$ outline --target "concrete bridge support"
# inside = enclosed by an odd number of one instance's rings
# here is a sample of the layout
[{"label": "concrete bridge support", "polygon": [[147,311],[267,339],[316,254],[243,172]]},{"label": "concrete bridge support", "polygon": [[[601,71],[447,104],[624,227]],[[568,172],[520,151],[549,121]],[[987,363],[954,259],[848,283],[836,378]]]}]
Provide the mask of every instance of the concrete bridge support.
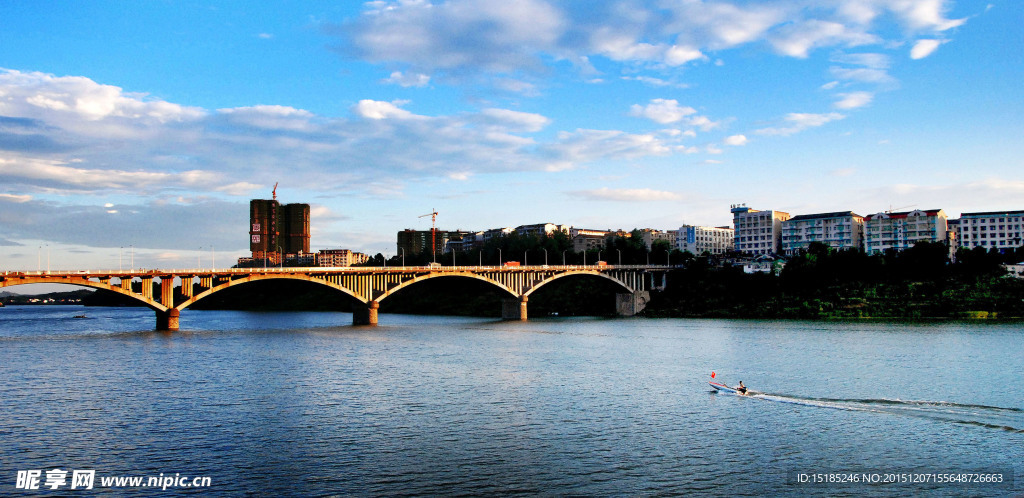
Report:
[{"label": "concrete bridge support", "polygon": [[517,298],[503,299],[502,304],[502,319],[510,321],[526,321],[528,318],[527,307],[528,297],[524,295]]},{"label": "concrete bridge support", "polygon": [[156,311],[156,330],[163,331],[175,331],[179,330],[179,320],[180,310],[173,308],[166,311]]},{"label": "concrete bridge support", "polygon": [[616,294],[616,313],[620,316],[634,316],[643,310],[646,306],[650,299],[650,292],[645,290],[643,291],[637,291],[630,293],[624,293]]},{"label": "concrete bridge support", "polygon": [[371,301],[363,307],[357,305],[353,310],[353,325],[374,326],[378,325],[378,315],[379,303],[376,301]]}]

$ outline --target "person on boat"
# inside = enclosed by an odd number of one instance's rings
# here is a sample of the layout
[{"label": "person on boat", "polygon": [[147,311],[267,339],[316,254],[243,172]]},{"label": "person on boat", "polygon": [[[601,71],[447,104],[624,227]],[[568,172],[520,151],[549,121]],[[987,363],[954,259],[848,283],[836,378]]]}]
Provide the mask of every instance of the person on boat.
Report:
[{"label": "person on boat", "polygon": [[742,381],[739,381],[739,385],[736,389],[739,394],[743,394],[743,395],[747,394],[747,389],[744,385]]}]

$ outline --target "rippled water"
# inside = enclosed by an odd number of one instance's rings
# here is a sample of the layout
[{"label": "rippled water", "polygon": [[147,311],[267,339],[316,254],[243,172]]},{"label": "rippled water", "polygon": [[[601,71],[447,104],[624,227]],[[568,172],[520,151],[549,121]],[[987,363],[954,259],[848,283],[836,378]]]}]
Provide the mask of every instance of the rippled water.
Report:
[{"label": "rippled water", "polygon": [[[151,310],[56,307],[6,307],[0,315],[0,494],[14,493],[18,469],[95,469],[98,476],[210,475],[214,492],[224,494],[309,495],[479,494],[614,495],[908,494],[921,491],[988,496],[1020,495],[1024,456],[1024,399],[1020,386],[1024,362],[1024,328],[1019,324],[907,324],[625,319],[546,319],[520,323],[464,318],[383,315],[377,328],[351,327],[351,315],[340,313],[256,313],[189,310],[183,313],[181,332],[154,332]],[[1000,472],[1006,476],[1003,485],[883,484],[832,485],[797,482],[796,474],[850,471],[888,473]],[[759,393],[749,397],[711,393],[707,383],[711,371],[730,385],[740,380]]]}]

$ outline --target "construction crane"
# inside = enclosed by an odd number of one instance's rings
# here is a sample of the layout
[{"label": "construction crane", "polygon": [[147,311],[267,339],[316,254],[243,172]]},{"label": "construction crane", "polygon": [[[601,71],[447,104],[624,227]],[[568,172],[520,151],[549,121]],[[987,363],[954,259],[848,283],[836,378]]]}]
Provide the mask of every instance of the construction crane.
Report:
[{"label": "construction crane", "polygon": [[423,218],[430,215],[432,224],[431,229],[431,236],[432,248],[433,260],[436,264],[436,217],[438,213],[435,208],[431,213],[419,216],[419,218]]},{"label": "construction crane", "polygon": [[890,209],[885,212],[887,213],[891,213],[895,212],[899,210],[905,209],[913,207],[914,207],[918,206],[916,204],[914,205],[902,206],[897,208],[893,208],[890,204]]},{"label": "construction crane", "polygon": [[276,181],[272,191],[272,196],[273,200],[276,200],[276,191],[278,184]]}]

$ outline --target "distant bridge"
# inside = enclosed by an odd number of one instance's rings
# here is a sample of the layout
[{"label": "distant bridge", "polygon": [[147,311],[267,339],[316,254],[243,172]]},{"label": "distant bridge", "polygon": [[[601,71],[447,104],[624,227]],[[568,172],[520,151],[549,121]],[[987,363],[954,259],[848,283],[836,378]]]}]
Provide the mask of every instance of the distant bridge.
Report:
[{"label": "distant bridge", "polygon": [[[664,287],[668,266],[577,265],[563,266],[472,266],[292,268],[265,268],[104,271],[49,271],[0,273],[0,288],[17,285],[40,283],[61,283],[109,290],[139,301],[156,311],[156,330],[178,330],[180,311],[208,296],[234,286],[262,280],[286,279],[313,282],[339,291],[363,303],[353,313],[353,325],[377,325],[378,309],[381,301],[404,288],[432,278],[449,277],[470,278],[490,283],[508,294],[502,304],[502,318],[508,320],[527,320],[527,301],[531,294],[546,284],[563,277],[580,276],[610,280],[623,290],[616,295],[616,312],[623,316],[632,316],[645,308],[651,289]],[[132,282],[141,282],[140,290],[136,291]]]}]

